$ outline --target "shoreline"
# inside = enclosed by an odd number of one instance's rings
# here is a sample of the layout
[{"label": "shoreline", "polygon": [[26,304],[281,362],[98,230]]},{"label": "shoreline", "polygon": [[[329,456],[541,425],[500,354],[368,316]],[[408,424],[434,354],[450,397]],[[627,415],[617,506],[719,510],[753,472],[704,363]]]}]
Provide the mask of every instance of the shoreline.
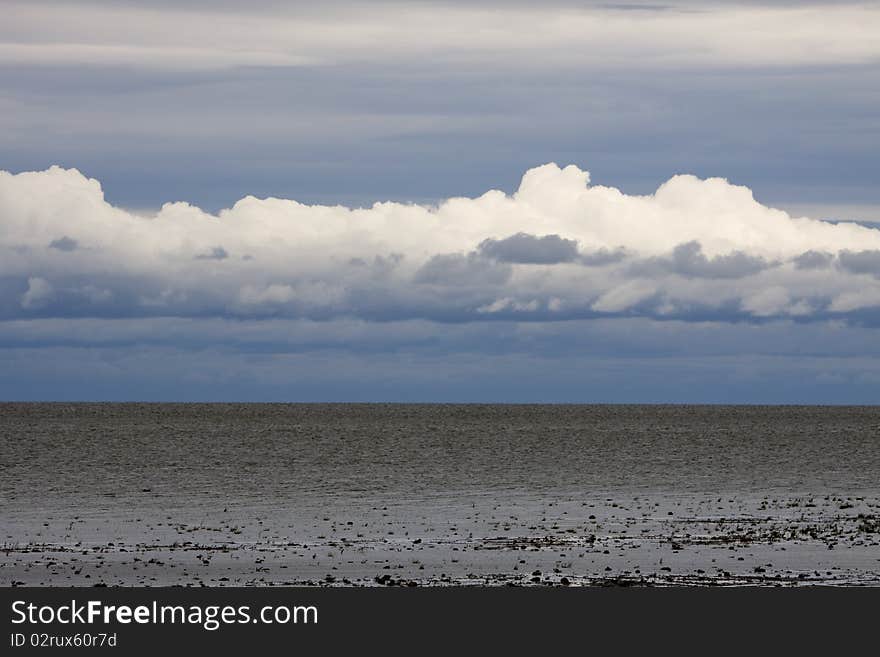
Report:
[{"label": "shoreline", "polygon": [[411,504],[359,505],[306,506],[278,509],[267,506],[216,507],[204,499],[192,508],[123,507],[74,515],[59,509],[45,515],[8,511],[4,515],[0,565],[1,585],[60,586],[267,586],[508,585],[675,586],[880,585],[880,499],[872,496],[729,496],[721,497],[703,495],[671,496],[652,495],[606,498],[509,496],[502,502],[485,496]]}]

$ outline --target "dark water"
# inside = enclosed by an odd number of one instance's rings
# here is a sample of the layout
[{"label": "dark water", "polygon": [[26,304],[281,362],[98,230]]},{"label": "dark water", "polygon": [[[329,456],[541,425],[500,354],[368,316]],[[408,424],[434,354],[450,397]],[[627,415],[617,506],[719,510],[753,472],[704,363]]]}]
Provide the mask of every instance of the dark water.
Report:
[{"label": "dark water", "polygon": [[213,496],[241,500],[373,496],[419,498],[437,494],[515,492],[534,493],[632,492],[659,493],[763,492],[856,493],[880,488],[880,407],[613,406],[179,404],[0,404],[0,493],[5,504],[23,506],[68,500],[83,502],[96,497],[137,495],[148,488],[154,496],[174,498]]}]

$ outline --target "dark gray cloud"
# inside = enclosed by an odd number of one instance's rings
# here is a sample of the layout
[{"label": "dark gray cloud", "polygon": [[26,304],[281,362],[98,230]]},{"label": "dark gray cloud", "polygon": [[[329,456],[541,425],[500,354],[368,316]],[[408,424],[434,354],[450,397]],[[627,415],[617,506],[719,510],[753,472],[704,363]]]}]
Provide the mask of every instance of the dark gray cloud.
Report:
[{"label": "dark gray cloud", "polygon": [[673,270],[680,275],[707,278],[738,278],[754,274],[772,265],[761,257],[738,251],[725,255],[716,256],[710,259],[705,256],[699,243],[693,241],[678,246],[674,250],[671,257]]},{"label": "dark gray cloud", "polygon": [[579,260],[584,266],[601,266],[618,263],[627,257],[627,252],[625,248],[621,247],[613,250],[603,248],[595,251],[581,254]]},{"label": "dark gray cloud", "polygon": [[724,279],[735,279],[755,274],[774,265],[761,257],[748,254],[741,251],[735,251],[729,254],[715,256],[711,258],[706,257],[699,242],[693,241],[678,245],[669,256],[650,258],[634,263],[631,270],[644,276],[659,272],[668,272],[691,278]]},{"label": "dark gray cloud", "polygon": [[868,273],[869,274],[880,275],[880,250],[865,250],[856,252],[847,250],[839,253],[838,257],[838,261],[841,267],[850,272],[860,274]]},{"label": "dark gray cloud", "polygon": [[197,255],[194,259],[201,260],[226,260],[229,256],[228,252],[222,246],[218,246],[212,248],[209,252]]},{"label": "dark gray cloud", "polygon": [[485,239],[478,247],[479,253],[502,262],[526,264],[555,264],[573,262],[578,256],[577,241],[563,238],[556,234],[539,236],[521,232],[503,239]]},{"label": "dark gray cloud", "polygon": [[67,236],[63,236],[50,242],[49,247],[60,251],[69,252],[74,251],[79,247],[78,241]]},{"label": "dark gray cloud", "polygon": [[476,253],[468,254],[444,254],[433,256],[413,276],[414,283],[444,286],[462,286],[501,285],[509,280],[512,270],[508,264],[495,262]]},{"label": "dark gray cloud", "polygon": [[798,269],[820,269],[827,268],[834,261],[834,256],[830,253],[810,250],[794,258],[793,261]]}]

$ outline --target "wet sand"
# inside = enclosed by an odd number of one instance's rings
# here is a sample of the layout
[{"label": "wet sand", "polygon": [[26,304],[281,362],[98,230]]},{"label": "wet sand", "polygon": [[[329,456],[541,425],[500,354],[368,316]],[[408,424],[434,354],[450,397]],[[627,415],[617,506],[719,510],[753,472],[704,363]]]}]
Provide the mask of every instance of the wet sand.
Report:
[{"label": "wet sand", "polygon": [[210,585],[448,585],[452,584],[579,585],[880,585],[880,499],[864,497],[730,498],[656,497],[610,498],[575,498],[502,504],[485,497],[425,504],[368,505],[342,510],[301,509],[296,513],[261,506],[162,510],[151,504],[141,509],[127,504],[128,511],[53,514],[45,517],[14,513],[4,518],[0,585]]}]

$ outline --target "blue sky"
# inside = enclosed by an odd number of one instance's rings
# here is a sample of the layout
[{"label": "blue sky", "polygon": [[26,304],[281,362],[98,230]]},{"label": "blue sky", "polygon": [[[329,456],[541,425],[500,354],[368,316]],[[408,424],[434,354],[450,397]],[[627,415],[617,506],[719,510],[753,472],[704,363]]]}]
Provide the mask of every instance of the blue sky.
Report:
[{"label": "blue sky", "polygon": [[0,399],[45,399],[876,403],[880,371],[876,335],[880,303],[880,112],[880,10],[869,2],[385,3],[27,2],[10,1],[0,31],[0,171],[0,296]]}]

